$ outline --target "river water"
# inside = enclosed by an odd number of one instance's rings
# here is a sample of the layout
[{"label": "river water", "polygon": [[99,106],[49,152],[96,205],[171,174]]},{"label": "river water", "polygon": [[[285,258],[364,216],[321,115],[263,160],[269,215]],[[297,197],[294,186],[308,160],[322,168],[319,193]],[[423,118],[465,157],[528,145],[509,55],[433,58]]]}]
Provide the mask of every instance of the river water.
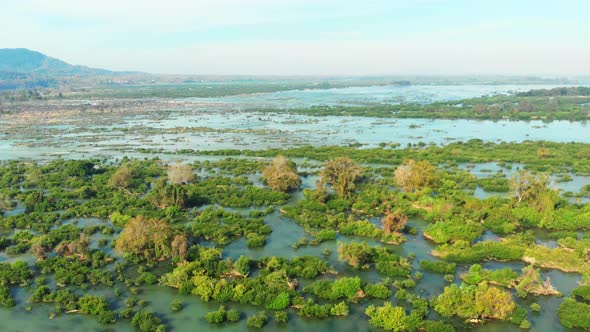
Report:
[{"label": "river water", "polygon": [[221,149],[252,149],[285,148],[304,145],[342,145],[358,143],[371,147],[383,143],[414,144],[420,142],[440,145],[477,138],[492,142],[520,142],[526,140],[544,140],[560,142],[590,142],[590,125],[586,122],[555,121],[550,123],[538,121],[490,121],[468,120],[392,119],[362,117],[338,116],[316,117],[290,114],[283,112],[271,114],[250,111],[268,106],[285,109],[323,104],[338,105],[347,104],[360,105],[368,103],[429,102],[507,93],[513,91],[523,91],[533,88],[549,88],[554,86],[506,85],[451,85],[447,86],[371,87],[318,90],[303,90],[214,98],[187,98],[184,109],[147,109],[143,112],[130,114],[104,113],[98,115],[80,113],[46,123],[41,118],[17,125],[8,120],[0,121],[0,159],[43,159],[61,156],[68,158],[95,157],[116,157],[143,147],[171,151],[182,149],[212,150]]}]

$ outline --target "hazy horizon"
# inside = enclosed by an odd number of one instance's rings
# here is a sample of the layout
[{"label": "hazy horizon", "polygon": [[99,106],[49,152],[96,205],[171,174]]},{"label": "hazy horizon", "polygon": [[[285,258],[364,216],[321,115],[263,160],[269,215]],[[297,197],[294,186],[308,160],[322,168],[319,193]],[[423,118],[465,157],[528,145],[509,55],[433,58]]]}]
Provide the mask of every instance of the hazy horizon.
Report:
[{"label": "hazy horizon", "polygon": [[315,76],[388,76],[487,75],[590,76],[590,22],[585,16],[590,8],[590,3],[578,0],[554,1],[472,1],[460,0],[366,1],[254,0],[250,1],[224,0],[117,1],[29,0],[17,2],[1,1],[0,18],[7,28],[0,31],[0,47],[33,49],[73,64],[109,69],[166,74],[224,75]]}]

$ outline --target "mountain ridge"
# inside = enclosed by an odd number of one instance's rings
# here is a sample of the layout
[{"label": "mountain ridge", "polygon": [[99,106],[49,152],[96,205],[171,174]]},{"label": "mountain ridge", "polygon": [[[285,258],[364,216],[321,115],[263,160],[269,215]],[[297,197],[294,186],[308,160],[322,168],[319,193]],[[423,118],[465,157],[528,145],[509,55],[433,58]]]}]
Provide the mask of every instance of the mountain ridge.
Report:
[{"label": "mountain ridge", "polygon": [[143,74],[143,73],[127,71],[113,71],[99,68],[95,68],[79,65],[73,65],[62,60],[47,55],[43,53],[25,48],[0,48],[0,90],[8,90],[52,87],[59,85],[60,81],[69,80],[69,78],[80,78],[91,79],[94,77],[112,77],[133,74]]},{"label": "mountain ridge", "polygon": [[73,65],[53,57],[51,57],[40,52],[24,48],[2,48],[0,51],[0,72],[34,74],[42,74],[62,76],[79,75],[111,75],[117,72],[104,69],[93,68],[85,66]]}]

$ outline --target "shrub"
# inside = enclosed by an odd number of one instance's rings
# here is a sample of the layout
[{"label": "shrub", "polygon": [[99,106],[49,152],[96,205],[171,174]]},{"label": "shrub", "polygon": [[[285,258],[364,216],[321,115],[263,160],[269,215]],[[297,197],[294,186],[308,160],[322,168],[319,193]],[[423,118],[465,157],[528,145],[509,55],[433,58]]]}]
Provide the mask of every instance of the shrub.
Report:
[{"label": "shrub", "polygon": [[267,312],[262,311],[258,313],[251,316],[247,319],[247,326],[249,327],[258,328],[262,328],[268,321],[268,317],[266,313]]},{"label": "shrub", "polygon": [[439,261],[432,261],[422,260],[421,262],[420,260],[420,265],[421,269],[431,272],[443,274],[455,274],[456,268],[456,264],[454,263],[450,263]]},{"label": "shrub", "polygon": [[279,311],[274,314],[274,318],[276,322],[280,324],[284,324],[288,322],[288,315],[286,311]]},{"label": "shrub", "polygon": [[174,299],[170,304],[170,309],[175,312],[181,311],[183,307],[183,305],[181,301],[178,299]]},{"label": "shrub", "polygon": [[348,316],[349,312],[349,308],[347,304],[344,302],[340,302],[332,307],[330,310],[330,314],[333,316]]},{"label": "shrub", "polygon": [[158,332],[164,330],[163,325],[161,323],[161,319],[157,317],[154,313],[144,310],[140,310],[133,316],[132,321],[132,325],[141,331],[146,332]]},{"label": "shrub", "polygon": [[205,317],[205,318],[209,324],[220,324],[226,321],[226,312],[225,308],[222,304],[216,311],[208,312]]},{"label": "shrub", "polygon": [[571,298],[566,298],[559,307],[557,313],[559,318],[562,325],[568,328],[577,328],[590,329],[590,305],[584,303],[578,302]]},{"label": "shrub", "polygon": [[226,318],[228,322],[237,322],[239,321],[241,317],[241,313],[238,311],[234,309],[233,309],[226,311]]},{"label": "shrub", "polygon": [[364,288],[366,295],[370,297],[382,299],[389,298],[392,294],[391,290],[385,285],[382,283],[379,283],[375,284],[370,284],[366,286]]}]

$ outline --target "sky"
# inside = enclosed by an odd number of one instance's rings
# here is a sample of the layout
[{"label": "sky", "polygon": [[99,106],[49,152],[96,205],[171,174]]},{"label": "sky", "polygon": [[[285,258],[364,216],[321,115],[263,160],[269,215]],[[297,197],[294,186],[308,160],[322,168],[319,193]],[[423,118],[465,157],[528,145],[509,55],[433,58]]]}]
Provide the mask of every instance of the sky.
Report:
[{"label": "sky", "polygon": [[165,74],[317,75],[556,75],[563,76],[590,75],[590,1],[586,0],[309,0],[6,0],[0,0],[0,48],[22,47],[36,50],[71,63],[115,70],[132,70]]}]

